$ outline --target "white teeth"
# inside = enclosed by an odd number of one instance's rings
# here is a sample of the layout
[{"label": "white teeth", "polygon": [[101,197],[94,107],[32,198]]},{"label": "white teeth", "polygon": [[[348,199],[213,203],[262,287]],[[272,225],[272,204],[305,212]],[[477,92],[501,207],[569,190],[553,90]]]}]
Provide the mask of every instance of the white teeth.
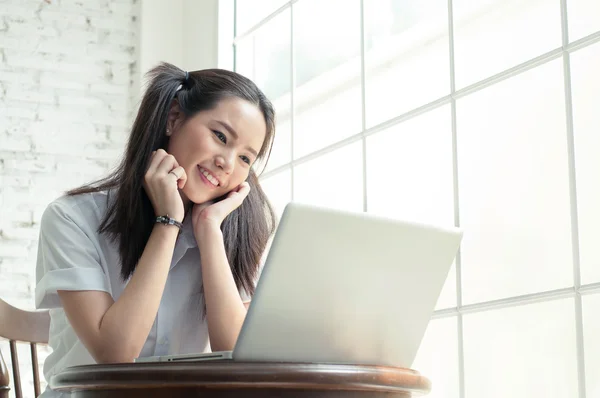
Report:
[{"label": "white teeth", "polygon": [[201,169],[202,173],[213,185],[218,186],[218,180],[217,180],[209,173],[204,169]]}]

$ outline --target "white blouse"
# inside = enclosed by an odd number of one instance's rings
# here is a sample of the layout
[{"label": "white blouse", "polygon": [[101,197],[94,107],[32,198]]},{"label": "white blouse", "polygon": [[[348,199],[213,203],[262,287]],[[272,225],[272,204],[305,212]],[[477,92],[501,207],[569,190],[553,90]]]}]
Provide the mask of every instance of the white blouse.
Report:
[{"label": "white blouse", "polygon": [[[93,358],[79,339],[69,323],[57,294],[57,290],[94,290],[108,292],[116,302],[127,284],[121,277],[118,244],[105,235],[96,232],[107,210],[109,200],[113,200],[115,195],[104,192],[93,193],[62,197],[49,204],[42,217],[37,260],[35,300],[37,309],[50,309],[49,345],[53,350],[44,362],[44,376],[49,383],[51,377],[67,367],[95,363]],[[202,317],[203,299],[201,293],[202,279],[199,252],[193,232],[190,216],[185,218],[182,232],[177,239],[168,276],[158,312],[151,330],[139,357],[175,354],[211,352],[206,319]],[[67,396],[48,389],[42,394],[43,398]],[[243,302],[250,302],[250,297],[243,291],[241,295]]]}]

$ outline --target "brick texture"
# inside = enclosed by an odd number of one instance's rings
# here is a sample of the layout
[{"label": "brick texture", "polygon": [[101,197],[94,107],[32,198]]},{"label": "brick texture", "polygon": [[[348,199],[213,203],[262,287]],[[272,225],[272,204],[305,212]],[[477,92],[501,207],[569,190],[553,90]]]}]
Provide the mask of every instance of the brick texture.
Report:
[{"label": "brick texture", "polygon": [[[49,4],[42,0],[0,0],[0,297],[14,306],[30,310],[34,308],[35,264],[40,217],[47,204],[67,190],[106,174],[115,164],[122,151],[138,95],[137,67],[139,2],[135,0],[52,0]],[[33,397],[32,376],[27,345],[21,345],[19,357],[25,397]],[[11,369],[8,342],[0,340],[0,349],[7,364]],[[49,351],[43,346],[39,351],[42,364]]]}]

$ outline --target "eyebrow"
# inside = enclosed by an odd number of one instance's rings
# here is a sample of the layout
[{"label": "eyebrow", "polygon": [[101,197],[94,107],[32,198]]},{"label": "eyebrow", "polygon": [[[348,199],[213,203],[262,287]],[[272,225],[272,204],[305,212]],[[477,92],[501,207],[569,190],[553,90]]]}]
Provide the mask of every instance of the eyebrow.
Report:
[{"label": "eyebrow", "polygon": [[[236,140],[240,137],[239,136],[235,130],[227,123],[226,122],[217,120],[216,122],[223,126]],[[249,146],[245,148],[250,152],[256,157],[258,157],[258,154],[256,150]]]}]

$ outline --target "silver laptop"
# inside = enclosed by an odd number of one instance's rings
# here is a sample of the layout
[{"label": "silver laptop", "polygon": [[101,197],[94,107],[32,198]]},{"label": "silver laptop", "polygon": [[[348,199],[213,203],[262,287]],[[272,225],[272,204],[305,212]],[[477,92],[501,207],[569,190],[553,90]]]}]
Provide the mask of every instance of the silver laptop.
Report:
[{"label": "silver laptop", "polygon": [[306,362],[397,366],[411,367],[441,291],[460,244],[462,232],[455,227],[442,228],[384,218],[365,213],[356,213],[322,208],[290,202],[284,211],[249,310],[233,352],[222,352],[139,358],[138,362],[161,361],[194,361],[224,359],[243,361]]}]

